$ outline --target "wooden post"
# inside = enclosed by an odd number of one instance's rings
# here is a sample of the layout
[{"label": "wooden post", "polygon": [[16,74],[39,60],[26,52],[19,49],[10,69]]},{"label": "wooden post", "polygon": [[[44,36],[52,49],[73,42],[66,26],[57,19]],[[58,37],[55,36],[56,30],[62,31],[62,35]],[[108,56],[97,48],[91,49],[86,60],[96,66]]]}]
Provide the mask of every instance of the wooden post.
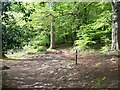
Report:
[{"label": "wooden post", "polygon": [[75,63],[77,66],[77,49],[76,52],[76,58],[75,61],[76,59]]}]

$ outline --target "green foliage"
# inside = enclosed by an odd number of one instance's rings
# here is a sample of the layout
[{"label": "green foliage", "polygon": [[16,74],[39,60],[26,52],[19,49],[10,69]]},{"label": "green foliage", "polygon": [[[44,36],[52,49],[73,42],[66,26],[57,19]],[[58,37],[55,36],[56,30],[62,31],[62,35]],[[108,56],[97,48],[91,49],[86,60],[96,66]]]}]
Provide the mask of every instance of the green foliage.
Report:
[{"label": "green foliage", "polygon": [[35,38],[32,39],[34,40],[29,43],[35,48],[39,47],[40,46],[45,46],[49,44],[49,39],[45,31],[40,32]]},{"label": "green foliage", "polygon": [[22,48],[25,46],[27,46],[32,49],[34,49],[37,51],[44,51],[45,47],[49,47],[50,43],[50,30],[51,20],[50,15],[54,16],[53,17],[53,23],[55,44],[57,45],[71,42],[72,44],[74,43],[76,47],[82,50],[91,49],[100,49],[105,46],[107,47],[109,45],[110,47],[111,41],[111,7],[110,3],[106,2],[97,2],[90,4],[87,8],[86,6],[90,3],[88,2],[59,2],[53,3],[52,11],[50,10],[49,3],[45,2],[38,3],[18,2],[5,2],[4,4],[3,2],[2,22],[3,30],[2,35],[3,33],[3,51],[6,52],[11,49],[15,49]]},{"label": "green foliage", "polygon": [[39,46],[37,49],[37,52],[41,52],[46,50],[47,49],[43,46]]},{"label": "green foliage", "polygon": [[2,43],[3,47],[3,51],[5,54],[7,50],[14,49],[22,48],[24,44],[23,45],[23,40],[24,42],[28,40],[29,39],[25,36],[28,36],[28,33],[27,35],[25,29],[27,29],[21,26],[23,26],[22,23],[26,23],[20,19],[24,16],[23,15],[19,10],[19,14],[17,10],[16,12],[16,7],[14,6],[18,6],[17,3],[5,2],[3,2],[3,6],[2,19],[2,31],[3,29],[2,34],[2,41],[3,39]]},{"label": "green foliage", "polygon": [[93,19],[94,22],[89,24],[85,24],[81,26],[80,25],[80,29],[76,31],[78,32],[77,35],[77,36],[79,40],[77,40],[75,41],[75,45],[76,45],[82,50],[89,49],[87,48],[99,49],[104,46],[110,45],[111,43],[111,17],[110,19],[111,15],[111,11],[109,10],[105,10],[99,14],[96,15],[97,19]]}]

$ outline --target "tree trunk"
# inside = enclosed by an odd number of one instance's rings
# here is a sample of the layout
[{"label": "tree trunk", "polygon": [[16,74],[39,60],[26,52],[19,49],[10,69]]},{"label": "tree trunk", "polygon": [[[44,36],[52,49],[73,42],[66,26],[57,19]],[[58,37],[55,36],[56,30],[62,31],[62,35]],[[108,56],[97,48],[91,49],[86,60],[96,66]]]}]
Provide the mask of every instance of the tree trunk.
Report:
[{"label": "tree trunk", "polygon": [[118,2],[112,2],[112,14],[113,12],[112,19],[112,44],[111,49],[114,51],[119,51],[120,49],[120,1]]},{"label": "tree trunk", "polygon": [[[2,20],[0,17],[0,58],[2,58],[2,22],[1,24]],[[0,16],[1,18],[2,10],[2,3],[0,1]]]},{"label": "tree trunk", "polygon": [[51,14],[51,24],[50,28],[51,26],[50,37],[50,49],[53,49],[54,47],[54,28],[53,23],[54,19],[53,21],[53,16]]}]

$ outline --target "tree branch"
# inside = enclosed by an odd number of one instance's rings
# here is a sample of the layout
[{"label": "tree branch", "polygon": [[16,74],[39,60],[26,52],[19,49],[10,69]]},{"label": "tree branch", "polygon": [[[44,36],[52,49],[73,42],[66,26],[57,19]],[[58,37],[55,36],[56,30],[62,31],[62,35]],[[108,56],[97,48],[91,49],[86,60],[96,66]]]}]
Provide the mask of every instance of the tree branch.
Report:
[{"label": "tree branch", "polygon": [[90,5],[94,3],[92,2],[89,3],[89,4],[82,9],[77,12],[80,12],[76,14],[72,12],[64,14],[64,12],[62,11],[59,12],[60,14],[65,15],[74,15],[75,16],[85,9]]}]

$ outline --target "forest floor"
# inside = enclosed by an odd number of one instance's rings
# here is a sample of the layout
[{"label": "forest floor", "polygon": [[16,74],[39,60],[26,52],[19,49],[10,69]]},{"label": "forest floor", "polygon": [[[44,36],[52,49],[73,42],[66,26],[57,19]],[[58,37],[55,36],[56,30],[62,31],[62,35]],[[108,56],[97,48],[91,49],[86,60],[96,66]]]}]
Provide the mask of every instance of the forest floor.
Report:
[{"label": "forest floor", "polygon": [[38,54],[23,56],[27,58],[28,59],[16,60],[0,60],[0,63],[1,61],[3,65],[6,65],[10,67],[10,69],[3,70],[2,75],[3,75],[2,78],[3,83],[2,83],[4,88],[118,88],[118,82],[119,84],[118,75],[118,61],[120,58],[111,56],[96,54],[98,53],[91,53],[83,55],[84,54],[78,53],[78,63],[79,64],[75,65],[75,52],[71,52],[69,49],[63,48],[61,48],[56,51],[58,52],[50,52],[39,54]]}]

